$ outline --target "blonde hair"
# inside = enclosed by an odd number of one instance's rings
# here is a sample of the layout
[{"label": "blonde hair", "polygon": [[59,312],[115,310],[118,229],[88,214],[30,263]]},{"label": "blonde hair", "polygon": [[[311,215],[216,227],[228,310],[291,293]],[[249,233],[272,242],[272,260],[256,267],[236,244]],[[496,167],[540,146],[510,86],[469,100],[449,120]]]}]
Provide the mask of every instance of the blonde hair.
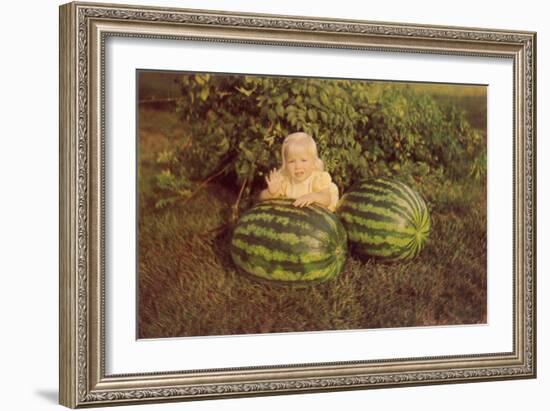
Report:
[{"label": "blonde hair", "polygon": [[305,147],[307,151],[314,159],[314,166],[317,171],[324,171],[324,166],[323,161],[319,158],[316,144],[312,137],[308,134],[304,132],[296,132],[288,135],[283,142],[281,151],[282,165],[281,170],[284,174],[286,171],[286,154],[290,146],[295,145],[301,144]]}]

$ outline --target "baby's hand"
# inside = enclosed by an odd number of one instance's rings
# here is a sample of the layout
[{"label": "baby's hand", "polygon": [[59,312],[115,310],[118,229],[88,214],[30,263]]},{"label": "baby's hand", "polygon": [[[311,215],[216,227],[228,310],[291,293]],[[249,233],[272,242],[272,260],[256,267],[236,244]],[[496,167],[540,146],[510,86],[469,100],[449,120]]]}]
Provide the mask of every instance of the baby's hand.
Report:
[{"label": "baby's hand", "polygon": [[292,204],[297,207],[301,207],[308,206],[314,203],[317,199],[317,197],[316,193],[311,193],[304,195],[295,200],[296,201]]},{"label": "baby's hand", "polygon": [[274,196],[275,195],[279,193],[282,187],[283,182],[283,178],[281,174],[277,169],[273,169],[266,178],[266,181],[268,188],[269,193]]}]

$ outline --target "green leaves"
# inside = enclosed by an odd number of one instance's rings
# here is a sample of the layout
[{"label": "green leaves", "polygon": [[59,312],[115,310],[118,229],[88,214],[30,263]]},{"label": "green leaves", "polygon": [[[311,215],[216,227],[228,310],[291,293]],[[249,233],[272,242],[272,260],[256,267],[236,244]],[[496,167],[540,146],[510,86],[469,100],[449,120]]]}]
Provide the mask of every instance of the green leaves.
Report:
[{"label": "green leaves", "polygon": [[168,194],[160,199],[155,203],[155,208],[163,208],[167,206],[172,205],[181,200],[187,199],[192,193],[192,187],[195,185],[183,175],[175,176],[170,169],[164,169],[156,176],[158,188]]},{"label": "green leaves", "polygon": [[241,93],[248,97],[255,91],[253,90],[248,90],[242,87],[236,87],[236,91],[237,90]]},{"label": "green leaves", "polygon": [[[181,75],[181,96],[176,109],[193,143],[163,155],[163,160],[171,164],[172,176],[160,175],[157,183],[168,190],[180,190],[181,184],[174,181],[185,176],[190,181],[202,181],[227,166],[226,179],[236,190],[246,181],[255,190],[264,188],[265,183],[262,175],[281,164],[280,149],[284,137],[293,131],[309,132],[317,142],[320,156],[336,184],[344,190],[357,179],[369,176],[443,171],[448,177],[471,176],[478,178],[483,177],[485,160],[479,153],[485,148],[485,137],[471,127],[462,111],[451,105],[438,102],[428,94],[418,92],[409,85],[360,81],[224,75]],[[410,164],[422,164],[411,168]]]},{"label": "green leaves", "polygon": [[203,88],[200,93],[199,96],[202,101],[206,101],[208,99],[209,93],[210,92],[209,88]]}]

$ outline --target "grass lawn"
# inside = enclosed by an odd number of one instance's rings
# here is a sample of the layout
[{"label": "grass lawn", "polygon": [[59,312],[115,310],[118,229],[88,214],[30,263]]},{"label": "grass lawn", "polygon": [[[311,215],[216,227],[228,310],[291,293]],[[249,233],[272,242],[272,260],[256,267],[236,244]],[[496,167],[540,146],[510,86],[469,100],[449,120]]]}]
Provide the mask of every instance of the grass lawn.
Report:
[{"label": "grass lawn", "polygon": [[152,110],[140,112],[139,158],[138,311],[138,330],[139,338],[311,331],[485,323],[487,298],[486,275],[486,191],[484,185],[466,181],[442,184],[426,193],[418,186],[431,205],[432,230],[427,246],[416,259],[406,262],[385,263],[373,260],[361,261],[349,255],[344,272],[334,280],[310,286],[293,286],[254,280],[235,271],[229,253],[230,229],[216,229],[227,225],[237,193],[214,180],[200,190],[186,202],[159,209],[155,208],[154,175],[161,170],[155,160],[159,153],[169,147],[172,138],[184,132],[172,114]]}]

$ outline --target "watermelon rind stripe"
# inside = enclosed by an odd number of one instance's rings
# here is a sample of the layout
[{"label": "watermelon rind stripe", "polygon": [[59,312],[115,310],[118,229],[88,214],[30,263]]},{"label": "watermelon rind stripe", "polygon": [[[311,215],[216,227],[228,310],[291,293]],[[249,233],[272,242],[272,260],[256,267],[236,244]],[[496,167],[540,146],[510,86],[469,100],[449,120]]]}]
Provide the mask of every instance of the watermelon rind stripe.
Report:
[{"label": "watermelon rind stripe", "polygon": [[386,178],[377,178],[363,181],[351,188],[340,200],[337,209],[337,213],[346,228],[349,241],[353,245],[353,249],[361,256],[369,256],[382,257],[388,259],[408,259],[417,256],[425,245],[431,229],[431,221],[426,203],[422,196],[403,182]]},{"label": "watermelon rind stripe", "polygon": [[323,249],[308,249],[304,247],[300,247],[285,245],[281,245],[280,241],[257,237],[252,235],[246,235],[239,233],[235,233],[232,243],[238,248],[242,249],[251,254],[260,255],[268,261],[274,261],[300,263],[306,263],[319,262],[325,260],[330,260],[331,254]]},{"label": "watermelon rind stripe", "polygon": [[378,194],[370,192],[352,192],[345,195],[345,197],[342,202],[342,205],[349,204],[353,204],[356,206],[364,206],[364,203],[376,206],[390,208],[395,211],[399,212],[406,215],[408,219],[414,220],[414,209],[406,199],[396,196],[394,193]]},{"label": "watermelon rind stripe", "polygon": [[337,232],[337,224],[336,217],[330,212],[317,206],[314,206],[310,208],[310,212],[311,211],[318,215],[322,221],[324,221],[326,229],[331,230],[328,232]]},{"label": "watermelon rind stripe", "polygon": [[397,224],[413,223],[415,219],[404,210],[397,207],[390,202],[380,203],[382,202],[367,202],[363,204],[356,201],[350,201],[344,203],[339,210],[342,213],[346,211],[351,214],[366,216],[365,218],[372,218],[381,221],[391,222]]},{"label": "watermelon rind stripe", "polygon": [[406,185],[398,181],[393,180],[381,180],[381,184],[386,184],[390,190],[392,190],[398,197],[403,199],[409,203],[412,210],[416,213],[420,211],[416,200],[416,196],[409,189]]},{"label": "watermelon rind stripe", "polygon": [[368,234],[362,231],[354,230],[349,230],[349,237],[354,241],[358,241],[362,244],[377,245],[384,244],[394,246],[402,247],[408,244],[412,241],[415,241],[415,238],[408,235],[406,236],[397,236],[393,232],[369,230]]},{"label": "watermelon rind stripe", "polygon": [[[374,191],[383,192],[385,190],[392,193],[396,196],[393,200],[398,201],[400,200],[407,203],[412,213],[412,217],[411,221],[418,227],[421,227],[426,223],[421,220],[426,217],[429,219],[429,217],[426,204],[422,196],[415,192],[407,185],[399,181],[380,178],[375,180],[366,182],[360,185],[360,189],[376,190]],[[368,196],[371,193],[359,191],[351,191],[348,195]]]},{"label": "watermelon rind stripe", "polygon": [[285,231],[292,231],[303,230],[310,233],[310,235],[322,241],[328,241],[329,237],[329,233],[319,229],[310,223],[309,222],[291,217],[277,210],[270,211],[272,212],[253,213],[249,213],[242,216],[239,222],[241,224],[253,222]]},{"label": "watermelon rind stripe", "polygon": [[270,267],[268,271],[262,264],[255,264],[253,259],[250,259],[244,262],[238,254],[233,254],[232,256],[235,263],[239,268],[246,272],[254,275],[258,277],[270,280],[290,281],[294,282],[301,279],[304,273],[300,272],[296,272],[285,270],[280,267]]},{"label": "watermelon rind stripe", "polygon": [[[407,188],[407,186],[399,182],[381,178],[376,180],[375,179],[376,186],[385,188],[390,192],[394,194],[397,198],[401,198],[408,203],[411,210],[413,210],[413,213],[418,213],[420,210],[416,202],[414,194],[412,197],[409,195],[409,191],[404,189],[404,187]],[[364,185],[369,187],[369,184]]]},{"label": "watermelon rind stripe", "polygon": [[344,197],[360,201],[361,199],[365,199],[367,198],[372,200],[377,201],[389,202],[390,199],[396,199],[401,200],[401,205],[406,207],[408,209],[412,210],[413,208],[411,203],[407,201],[407,199],[400,195],[398,195],[394,192],[385,188],[379,191],[372,190],[366,191],[357,191],[346,193]]},{"label": "watermelon rind stripe", "polygon": [[387,220],[376,214],[365,212],[358,213],[354,210],[350,213],[344,208],[340,215],[343,221],[348,224],[357,224],[363,227],[376,230],[384,230],[397,235],[404,235],[409,236],[416,235],[417,230],[413,227],[406,225],[397,225],[395,220]]},{"label": "watermelon rind stripe", "polygon": [[332,261],[326,269],[322,270],[308,270],[306,274],[301,277],[301,281],[310,281],[315,279],[320,278],[328,279],[333,277],[340,272],[337,262]]},{"label": "watermelon rind stripe", "polygon": [[301,245],[307,247],[307,249],[318,249],[323,247],[323,242],[316,238],[310,235],[304,236],[300,236],[292,232],[284,232],[278,229],[275,229],[269,226],[264,226],[252,223],[239,225],[235,230],[235,234],[239,234],[256,237],[260,240],[265,238],[277,243],[276,246],[281,247],[293,248]]},{"label": "watermelon rind stripe", "polygon": [[415,242],[411,240],[410,242],[403,246],[395,247],[385,244],[369,244],[367,248],[362,245],[359,246],[359,249],[363,248],[368,254],[381,257],[394,258],[400,259],[405,258],[410,258],[416,256],[419,252],[420,249]]},{"label": "watermelon rind stripe", "polygon": [[421,201],[419,195],[415,194],[410,187],[400,182],[396,182],[396,185],[400,186],[402,190],[411,200],[414,203],[415,207],[415,214],[419,217],[422,213],[422,204],[419,202]]},{"label": "watermelon rind stripe", "polygon": [[403,250],[397,248],[385,246],[378,249],[375,249],[370,246],[367,247],[363,246],[359,246],[356,250],[359,255],[367,255],[376,257],[380,257],[388,259],[399,259]]},{"label": "watermelon rind stripe", "polygon": [[418,217],[417,222],[419,227],[423,226],[422,225],[422,220],[421,216],[427,216],[427,206],[423,197],[419,194],[413,191],[410,187],[400,181],[399,183],[408,194],[414,200],[417,207],[417,215]]},{"label": "watermelon rind stripe", "polygon": [[342,244],[344,247],[343,253],[347,252],[347,243],[348,237],[347,232],[343,224],[339,223],[338,226],[337,236],[336,241],[335,239],[336,244]]},{"label": "watermelon rind stripe", "polygon": [[302,280],[307,279],[304,277],[313,278],[324,277],[330,274],[333,270],[333,261],[314,264],[298,264],[287,262],[274,264],[270,261],[266,261],[261,255],[246,253],[241,248],[232,248],[232,256],[237,265],[242,269],[248,272],[252,272],[265,278],[270,278],[288,281],[294,279]]},{"label": "watermelon rind stripe", "polygon": [[288,204],[286,206],[280,203],[272,204],[267,203],[262,205],[262,203],[254,208],[254,212],[257,212],[258,210],[265,211],[269,211],[276,210],[288,216],[294,215],[301,217],[307,217],[308,215],[307,211],[296,207],[289,207]]},{"label": "watermelon rind stripe", "polygon": [[242,248],[242,244],[236,244],[231,250],[234,255],[239,255],[242,261],[253,263],[258,266],[271,269],[277,267],[280,269],[299,273],[303,275],[309,270],[314,269],[316,270],[327,269],[334,261],[329,259],[326,260],[307,263],[286,261],[275,261],[267,259],[265,254],[261,253],[251,253],[246,249]]},{"label": "watermelon rind stripe", "polygon": [[242,215],[233,231],[230,250],[233,261],[238,270],[258,278],[277,281],[281,283],[307,283],[312,284],[332,278],[341,272],[345,264],[347,253],[347,232],[337,216],[325,208],[318,205],[312,205],[304,208],[294,207],[292,199],[275,199],[259,203]]}]

